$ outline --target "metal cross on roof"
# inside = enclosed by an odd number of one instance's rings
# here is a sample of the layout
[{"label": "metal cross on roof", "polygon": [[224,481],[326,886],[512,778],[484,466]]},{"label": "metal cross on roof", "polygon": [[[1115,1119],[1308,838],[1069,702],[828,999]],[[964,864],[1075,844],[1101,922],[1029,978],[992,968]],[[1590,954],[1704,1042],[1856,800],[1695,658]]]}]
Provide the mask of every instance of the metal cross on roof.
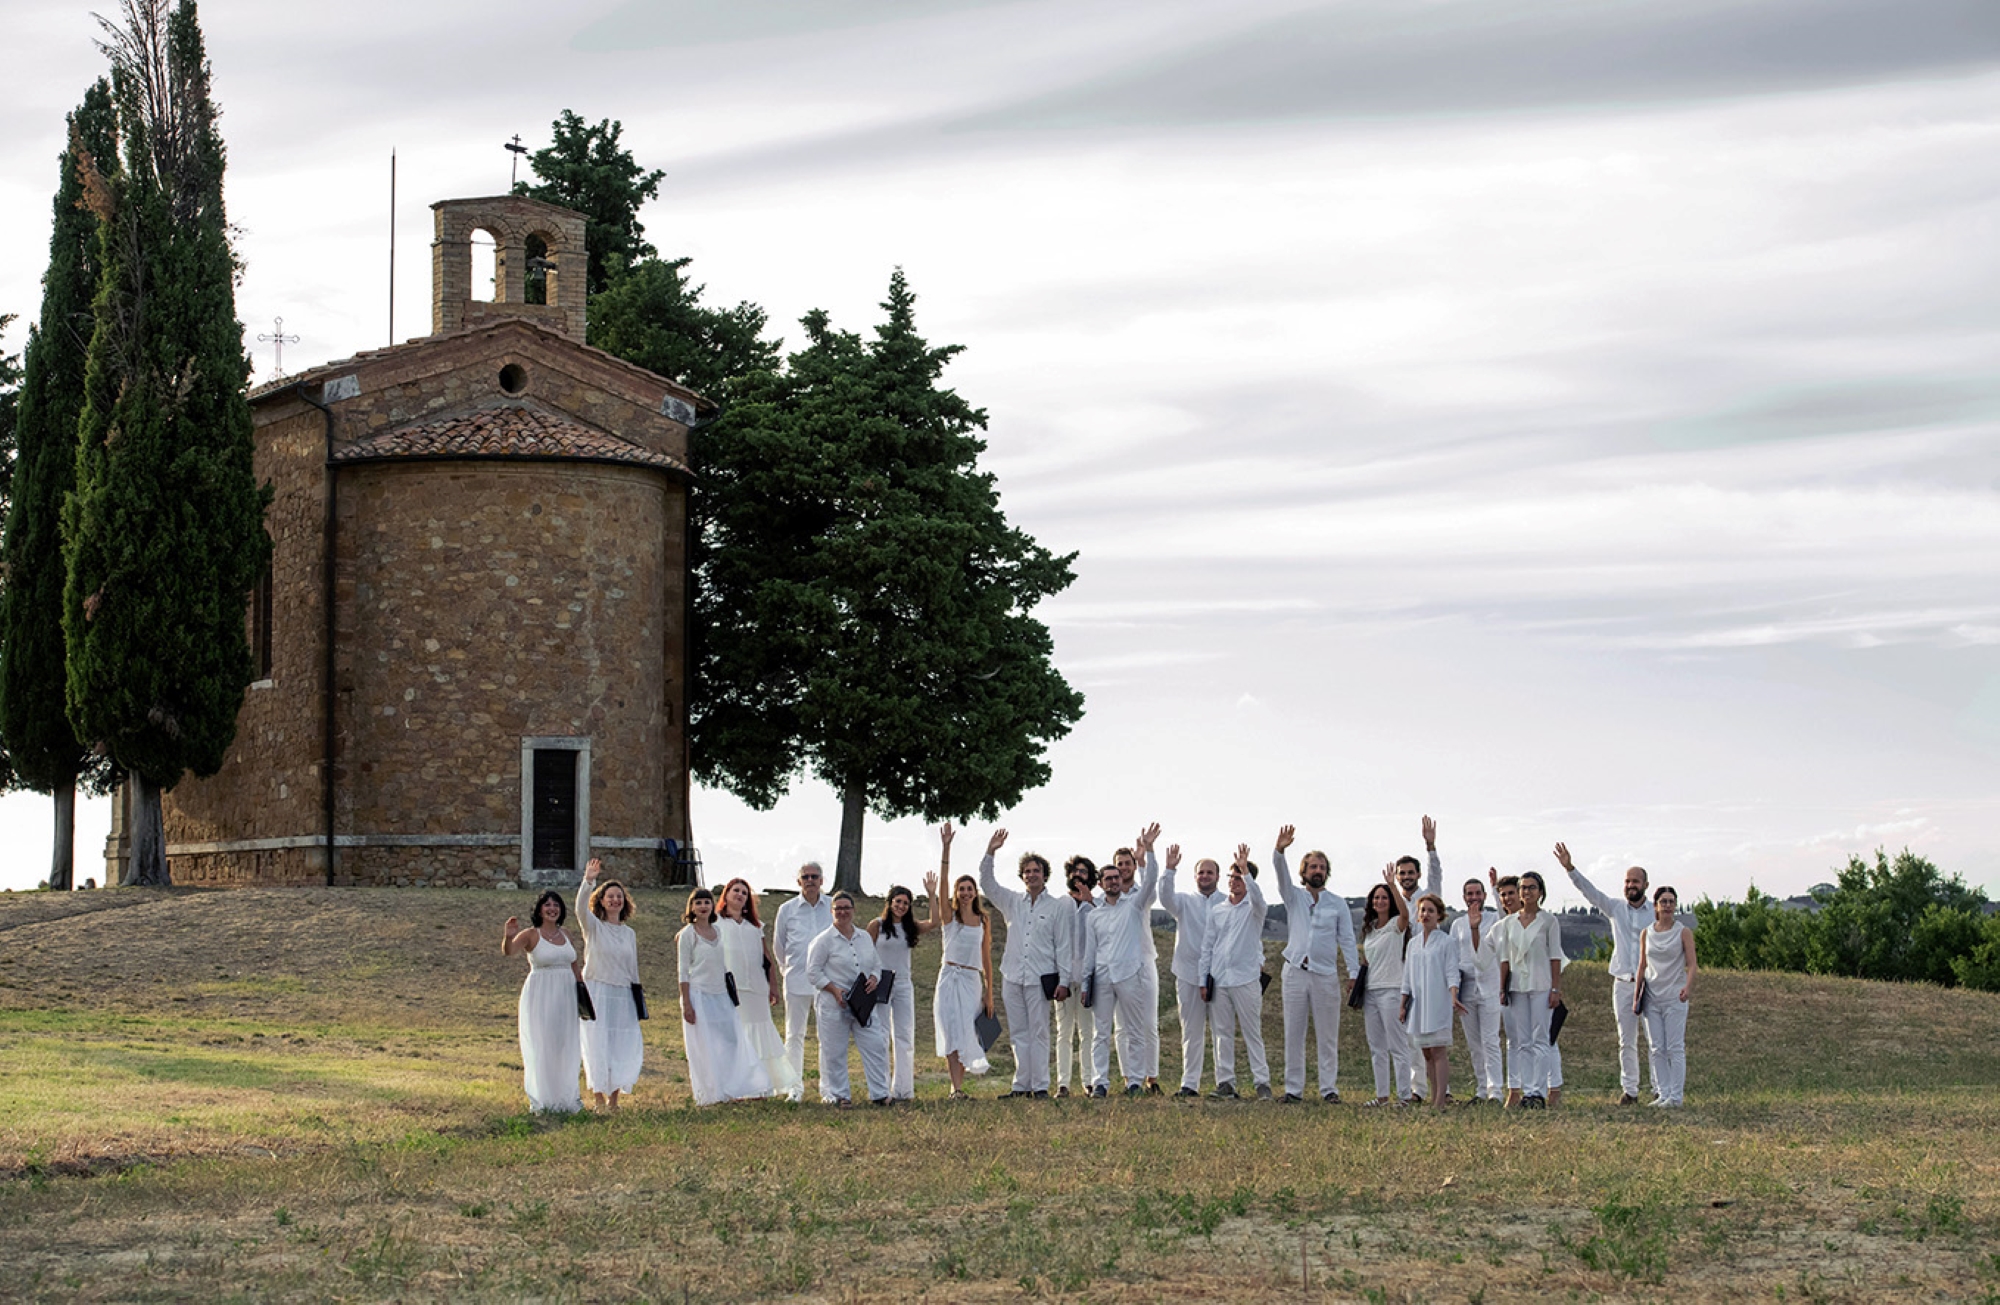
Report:
[{"label": "metal cross on roof", "polygon": [[283,316],[276,316],[274,320],[274,333],[259,334],[257,338],[259,342],[267,342],[275,344],[274,375],[281,377],[285,374],[282,363],[282,350],[285,343],[300,343],[300,338],[297,334],[288,335],[283,332]]},{"label": "metal cross on roof", "polygon": [[513,156],[510,162],[510,192],[517,183],[518,163],[521,156],[529,152],[517,132],[510,142],[506,142],[502,145]]}]

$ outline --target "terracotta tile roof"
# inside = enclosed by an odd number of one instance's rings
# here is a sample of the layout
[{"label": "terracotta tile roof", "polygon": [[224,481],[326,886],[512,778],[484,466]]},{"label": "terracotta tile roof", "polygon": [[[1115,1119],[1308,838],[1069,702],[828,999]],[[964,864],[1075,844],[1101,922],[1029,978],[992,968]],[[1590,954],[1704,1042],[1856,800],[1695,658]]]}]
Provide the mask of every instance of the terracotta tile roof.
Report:
[{"label": "terracotta tile roof", "polygon": [[441,334],[413,338],[402,343],[358,352],[345,358],[328,361],[250,388],[247,398],[253,404],[281,394],[306,381],[322,380],[363,364],[412,352],[442,342],[521,327],[544,334],[583,354],[659,384],[702,411],[715,411],[715,402],[683,386],[596,347],[578,343],[569,336],[535,320],[522,317],[486,321]]},{"label": "terracotta tile roof", "polygon": [[460,457],[567,459],[615,462],[654,467],[684,473],[689,469],[680,461],[564,416],[525,406],[507,406],[479,410],[399,427],[342,447],[334,453],[335,462],[371,461],[397,458]]}]

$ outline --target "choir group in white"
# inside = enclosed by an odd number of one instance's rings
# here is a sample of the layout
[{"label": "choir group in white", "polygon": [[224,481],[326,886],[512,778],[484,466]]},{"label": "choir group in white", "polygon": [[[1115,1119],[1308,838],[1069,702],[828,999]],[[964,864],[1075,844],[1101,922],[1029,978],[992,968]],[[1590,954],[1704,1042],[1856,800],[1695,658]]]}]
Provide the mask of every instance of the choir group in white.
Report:
[{"label": "choir group in white", "polygon": [[[1241,1041],[1256,1099],[1276,1096],[1262,1032],[1267,902],[1248,845],[1240,845],[1226,876],[1211,858],[1194,863],[1191,887],[1179,884],[1180,848],[1155,859],[1156,823],[1101,868],[1081,855],[1064,863],[1067,896],[1051,891],[1051,864],[1034,851],[1018,858],[1019,889],[1000,882],[994,865],[1008,831],[992,833],[976,879],[961,874],[944,897],[955,830],[943,825],[941,870],[924,878],[930,916],[919,919],[910,889],[892,886],[880,917],[858,924],[851,895],[823,895],[820,866],[801,868],[798,895],[779,907],[768,940],[747,881],[690,893],[677,941],[680,1011],[692,1097],[698,1105],[775,1096],[802,1100],[806,1025],[817,1025],[821,1101],[851,1104],[850,1049],[858,1051],[870,1102],[913,1101],[916,1047],[912,952],[934,934],[942,949],[933,1000],[933,1043],[959,1099],[967,1076],[988,1073],[987,1051],[996,1035],[991,926],[981,894],[1008,924],[998,989],[1014,1056],[1010,1097],[1109,1096],[1116,1076],[1128,1097],[1160,1092],[1160,978],[1150,914],[1155,901],[1176,923],[1171,969],[1181,1036],[1181,1097],[1199,1097],[1212,1038],[1214,1098],[1239,1099],[1236,1044]],[[1563,1007],[1561,931],[1539,872],[1464,881],[1461,914],[1447,911],[1433,820],[1422,819],[1429,871],[1411,855],[1388,866],[1367,896],[1358,939],[1347,899],[1326,889],[1331,867],[1324,852],[1305,852],[1295,881],[1286,857],[1295,828],[1280,828],[1270,857],[1287,930],[1278,975],[1284,1034],[1283,1102],[1305,1100],[1307,1037],[1316,1038],[1317,1095],[1337,1104],[1341,1009],[1361,1010],[1374,1074],[1371,1106],[1446,1105],[1454,1019],[1463,1028],[1472,1064],[1471,1100],[1537,1110],[1559,1097],[1562,1056],[1550,1030]],[[518,1002],[526,1093],[535,1111],[580,1110],[579,1068],[598,1108],[616,1109],[641,1072],[645,1012],[630,894],[592,860],[576,896],[583,956],[565,931],[567,906],[556,892],[541,894],[528,929],[507,920],[502,951],[527,953],[531,970]],[[1644,868],[1626,870],[1621,899],[1598,890],[1557,843],[1556,861],[1612,926],[1612,1001],[1619,1046],[1621,1104],[1639,1100],[1638,1031],[1646,1031],[1654,1106],[1682,1105],[1686,1017],[1696,966],[1693,933],[1678,920],[1674,889],[1649,890]],[[784,1008],[782,1039],[772,1017]]]}]

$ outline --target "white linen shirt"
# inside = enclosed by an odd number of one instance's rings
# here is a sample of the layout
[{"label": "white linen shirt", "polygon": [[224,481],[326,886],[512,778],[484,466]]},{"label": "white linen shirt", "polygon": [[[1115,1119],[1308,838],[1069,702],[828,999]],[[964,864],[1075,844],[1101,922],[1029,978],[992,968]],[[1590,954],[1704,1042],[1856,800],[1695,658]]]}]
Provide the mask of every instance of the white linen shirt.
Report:
[{"label": "white linen shirt", "polygon": [[1008,925],[1000,969],[1002,981],[1037,985],[1044,974],[1057,973],[1060,986],[1076,989],[1076,940],[1077,914],[1067,897],[1057,897],[1046,890],[1032,897],[1025,890],[1006,887],[997,880],[993,855],[987,854],[979,865],[980,888],[999,910]]},{"label": "white linen shirt", "polygon": [[818,985],[807,982],[808,951],[813,941],[823,932],[832,927],[832,908],[830,898],[822,894],[816,903],[808,904],[802,895],[782,903],[779,907],[773,924],[772,947],[773,955],[783,974],[786,992],[804,994],[817,990]]},{"label": "white linen shirt", "polygon": [[1200,986],[1205,974],[1202,961],[1204,939],[1213,906],[1228,897],[1220,888],[1205,896],[1198,892],[1176,892],[1176,870],[1167,869],[1159,880],[1159,899],[1162,907],[1176,922],[1176,939],[1171,968],[1175,977],[1182,982]]},{"label": "white linen shirt", "polygon": [[1509,988],[1511,992],[1546,992],[1551,988],[1550,961],[1565,961],[1561,946],[1559,917],[1555,913],[1544,910],[1538,913],[1532,925],[1524,925],[1518,913],[1506,918],[1500,936],[1502,944],[1498,955],[1509,967]]},{"label": "white linen shirt", "polygon": [[1568,872],[1571,882],[1609,922],[1614,945],[1608,968],[1613,979],[1632,980],[1638,967],[1640,934],[1654,923],[1654,909],[1648,902],[1634,907],[1621,896],[1614,898],[1597,888],[1579,872],[1573,869]]},{"label": "white linen shirt", "polygon": [[1115,902],[1101,901],[1084,917],[1085,937],[1080,973],[1098,972],[1103,980],[1114,984],[1129,981],[1154,952],[1149,906],[1155,886],[1154,861],[1149,855],[1136,890],[1120,896]]},{"label": "white linen shirt", "polygon": [[1212,974],[1218,990],[1255,982],[1260,975],[1263,960],[1262,931],[1268,907],[1255,878],[1247,877],[1245,898],[1233,903],[1225,893],[1216,894],[1210,905],[1199,963],[1203,983]]},{"label": "white linen shirt", "polygon": [[862,976],[879,978],[881,969],[874,940],[865,928],[855,927],[851,936],[843,936],[837,928],[830,926],[810,942],[807,952],[806,976],[812,991],[823,991],[828,984],[850,991]]},{"label": "white linen shirt", "polygon": [[1471,934],[1471,917],[1463,912],[1452,920],[1450,931],[1459,948],[1461,968],[1467,980],[1461,982],[1461,1001],[1473,998],[1497,998],[1500,990],[1499,977],[1500,953],[1495,943],[1494,932],[1501,918],[1496,909],[1482,907],[1478,947],[1474,947]]},{"label": "white linen shirt", "polygon": [[1328,888],[1315,899],[1309,890],[1293,882],[1283,851],[1273,850],[1273,863],[1277,874],[1281,899],[1287,910],[1289,937],[1283,955],[1285,962],[1303,970],[1337,974],[1336,958],[1344,958],[1351,978],[1358,971],[1359,962],[1351,910],[1346,900]]}]

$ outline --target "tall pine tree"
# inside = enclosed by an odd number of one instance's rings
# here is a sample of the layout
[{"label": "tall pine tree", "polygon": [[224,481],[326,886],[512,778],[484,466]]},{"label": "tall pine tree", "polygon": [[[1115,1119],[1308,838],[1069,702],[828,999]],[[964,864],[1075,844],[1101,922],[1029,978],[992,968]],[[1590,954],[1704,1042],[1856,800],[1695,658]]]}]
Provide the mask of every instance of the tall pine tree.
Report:
[{"label": "tall pine tree", "polygon": [[618,269],[631,267],[658,252],[645,240],[637,209],[656,195],[664,171],[642,169],[620,143],[622,124],[608,118],[592,126],[572,111],[565,109],[552,125],[553,143],[529,157],[537,183],[516,182],[514,193],[585,213],[588,293],[596,295],[608,287]]},{"label": "tall pine tree", "polygon": [[117,173],[85,178],[100,229],[102,266],[79,430],[77,486],[65,514],[68,568],[63,622],[68,649],[68,710],[77,736],[102,746],[132,782],[131,856],[125,883],[168,882],[159,796],[187,774],[212,775],[224,760],[253,666],[244,630],[247,594],[270,554],[261,516],[270,494],[253,480],[251,416],[245,395],[250,369],[232,296],[235,271],[223,203],[224,154],[210,92],[210,71],[193,0],[124,0],[122,24],[105,23],[123,153]]},{"label": "tall pine tree", "polygon": [[1082,717],[1082,699],[1052,665],[1052,637],[1031,609],[1072,582],[1072,556],[1056,556],[1005,520],[991,474],[977,470],[986,415],[939,382],[957,346],[932,347],[916,332],[913,295],[898,269],[872,342],[833,330],[821,312],[803,319],[809,341],[783,376],[754,379],[739,404],[696,445],[697,468],[705,484],[697,607],[699,693],[690,711],[697,772],[760,807],[774,802],[804,765],[842,794],[843,820],[835,885],[858,891],[865,814],[992,817],[1050,778],[1044,750]]},{"label": "tall pine tree", "polygon": [[8,584],[0,594],[0,730],[22,786],[52,795],[55,817],[49,888],[68,890],[73,884],[75,799],[78,782],[100,792],[112,773],[107,759],[79,742],[67,715],[63,599],[66,575],[61,538],[62,504],[75,485],[78,423],[82,408],[87,349],[93,330],[92,305],[100,273],[99,223],[84,201],[84,175],[116,157],[115,117],[109,82],[99,79],[69,119],[69,143],[60,158],[49,258],[40,316],[27,344],[13,491],[1,549]]}]

